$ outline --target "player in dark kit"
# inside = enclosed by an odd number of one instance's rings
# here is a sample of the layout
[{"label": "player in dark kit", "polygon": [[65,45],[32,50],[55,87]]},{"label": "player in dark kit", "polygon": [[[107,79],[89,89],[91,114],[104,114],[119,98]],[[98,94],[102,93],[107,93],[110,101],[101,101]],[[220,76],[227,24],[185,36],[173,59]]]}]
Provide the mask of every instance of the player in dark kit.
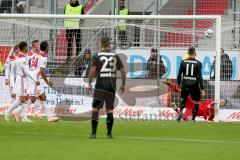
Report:
[{"label": "player in dark kit", "polygon": [[106,123],[107,125],[107,138],[112,138],[112,128],[114,119],[113,116],[114,103],[116,88],[117,70],[120,70],[121,74],[122,81],[122,85],[120,89],[121,95],[125,90],[126,75],[124,67],[119,57],[119,56],[112,52],[111,44],[109,38],[105,37],[104,37],[102,38],[101,39],[101,51],[95,54],[93,57],[89,73],[89,91],[92,91],[92,87],[91,85],[93,78],[95,75],[97,76],[93,98],[92,108],[93,106],[92,114],[92,118],[91,122],[92,128],[92,132],[90,136],[90,138],[96,138],[96,133],[99,119],[98,114],[99,116],[99,111],[103,106],[105,104],[107,115]]},{"label": "player in dark kit", "polygon": [[196,118],[199,108],[199,101],[201,100],[201,96],[205,96],[205,92],[203,86],[203,79],[201,70],[202,68],[202,63],[195,59],[196,55],[196,52],[194,47],[190,47],[188,50],[189,58],[185,60],[181,61],[179,70],[177,78],[177,80],[179,87],[181,84],[181,94],[180,111],[177,118],[177,121],[181,121],[183,114],[183,110],[188,99],[188,98],[190,94],[194,103],[195,103],[192,115],[192,121],[195,121],[195,116]]}]

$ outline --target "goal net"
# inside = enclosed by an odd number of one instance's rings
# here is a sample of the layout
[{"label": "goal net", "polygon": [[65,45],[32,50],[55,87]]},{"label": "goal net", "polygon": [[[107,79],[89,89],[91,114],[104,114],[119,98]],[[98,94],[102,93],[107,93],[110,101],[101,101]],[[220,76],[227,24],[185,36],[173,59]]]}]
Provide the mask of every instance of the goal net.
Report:
[{"label": "goal net", "polygon": [[[113,49],[112,52],[120,56],[127,73],[126,92],[122,95],[117,92],[115,98],[115,108],[114,113],[116,117],[123,119],[154,120],[171,120],[176,118],[177,112],[171,107],[174,102],[178,107],[180,101],[180,95],[172,85],[176,84],[176,78],[181,60],[185,58],[189,47],[194,46],[197,52],[197,59],[202,62],[202,71],[206,96],[202,96],[202,101],[208,103],[207,108],[213,106],[216,112],[214,121],[227,120],[226,116],[233,113],[233,109],[239,109],[238,101],[239,99],[238,89],[239,77],[237,73],[239,54],[234,51],[229,52],[230,61],[222,61],[221,56],[221,16],[130,16],[91,15],[77,16],[51,15],[0,15],[0,39],[1,61],[4,63],[7,58],[12,52],[12,46],[21,41],[26,41],[31,51],[31,42],[36,39],[41,41],[47,40],[49,44],[48,59],[48,65],[46,71],[50,80],[54,83],[53,87],[44,86],[44,90],[47,96],[47,104],[55,114],[63,118],[89,117],[91,111],[92,95],[87,95],[86,89],[88,82],[88,71],[90,63],[89,55],[93,56],[96,53],[101,50],[100,43],[101,37],[106,36],[111,39]],[[1,83],[0,99],[1,113],[10,105],[10,95],[8,87],[4,83],[4,76],[1,76]],[[229,79],[222,81],[221,74],[220,63],[231,63],[233,73]],[[213,36],[207,37],[205,32],[210,28],[213,32]],[[121,86],[120,73],[117,77],[117,89]],[[34,107],[29,108],[29,114],[35,112]],[[197,120],[205,120],[201,115]],[[211,74],[214,74],[214,78],[211,78]],[[105,111],[101,110],[104,116]],[[224,52],[228,53],[227,48]]]}]

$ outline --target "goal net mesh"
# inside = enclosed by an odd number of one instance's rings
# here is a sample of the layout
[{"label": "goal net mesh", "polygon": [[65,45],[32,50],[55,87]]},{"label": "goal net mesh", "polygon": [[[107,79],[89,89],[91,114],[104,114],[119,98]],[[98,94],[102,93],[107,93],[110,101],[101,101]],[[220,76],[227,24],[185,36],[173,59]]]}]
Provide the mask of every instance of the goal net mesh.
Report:
[{"label": "goal net mesh", "polygon": [[[90,51],[92,56],[100,50],[100,41],[101,37],[106,36],[110,37],[113,47],[113,52],[119,55],[123,62],[127,73],[127,83],[125,95],[116,94],[116,113],[123,111],[123,117],[132,116],[144,118],[145,115],[138,113],[141,109],[147,113],[153,113],[156,119],[172,119],[176,118],[175,111],[169,108],[173,102],[179,106],[180,98],[180,94],[176,92],[163,81],[169,78],[171,83],[176,84],[176,78],[180,62],[191,46],[196,47],[197,55],[197,59],[202,62],[202,70],[204,81],[204,87],[206,91],[206,96],[202,97],[202,101],[215,99],[215,78],[211,77],[213,73],[214,60],[216,56],[216,19],[172,19],[140,19],[105,19],[100,18],[92,19],[83,19],[43,18],[0,18],[0,39],[1,61],[4,63],[7,57],[11,54],[12,46],[21,41],[26,41],[31,51],[31,42],[36,39],[41,41],[45,40],[49,41],[48,64],[46,71],[51,80],[55,83],[53,88],[44,87],[48,98],[47,105],[61,109],[55,111],[62,115],[63,111],[69,114],[75,109],[88,112],[91,107],[91,96],[87,95],[85,88],[87,84],[88,70],[90,63],[86,57],[86,52]],[[229,67],[229,61],[222,61],[220,62],[232,70],[232,75],[227,79],[221,79],[220,91],[221,93],[221,98],[225,102],[220,106],[224,109],[239,109],[239,81],[238,68],[239,52],[235,50],[228,51],[227,47],[224,52],[229,53],[229,58],[232,65]],[[1,77],[0,105],[3,106],[10,103],[10,97],[8,89],[4,83],[4,77]],[[231,32],[234,25],[237,29],[238,24],[233,25],[224,20],[222,34]],[[80,25],[67,29],[64,25],[64,21],[74,22],[78,21]],[[152,60],[155,54],[150,52],[152,48],[156,48],[160,55],[156,61]],[[210,39],[205,36],[205,31],[209,29],[213,30],[213,35]],[[122,83],[119,75],[117,85],[118,89]],[[161,115],[164,107],[169,114]],[[121,108],[130,107],[127,111]],[[163,62],[166,72],[161,66]],[[226,72],[230,72],[230,69],[226,69]]]}]

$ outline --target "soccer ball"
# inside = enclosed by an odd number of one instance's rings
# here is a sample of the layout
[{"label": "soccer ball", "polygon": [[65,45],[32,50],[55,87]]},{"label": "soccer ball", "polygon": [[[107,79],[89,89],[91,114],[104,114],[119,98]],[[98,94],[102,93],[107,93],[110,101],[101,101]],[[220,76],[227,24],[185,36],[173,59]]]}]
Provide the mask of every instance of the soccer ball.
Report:
[{"label": "soccer ball", "polygon": [[212,38],[214,34],[214,31],[211,29],[209,29],[204,32],[204,36],[207,38]]}]

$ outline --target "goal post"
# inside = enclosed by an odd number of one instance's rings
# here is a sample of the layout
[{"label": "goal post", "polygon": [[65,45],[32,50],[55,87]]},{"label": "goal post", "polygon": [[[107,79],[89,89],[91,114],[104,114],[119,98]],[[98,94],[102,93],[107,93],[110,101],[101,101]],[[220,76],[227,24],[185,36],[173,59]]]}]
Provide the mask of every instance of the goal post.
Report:
[{"label": "goal post", "polygon": [[[214,99],[216,103],[216,112],[215,121],[220,121],[219,113],[220,91],[220,75],[222,20],[221,16],[215,15],[111,15],[76,15],[22,14],[0,14],[0,32],[0,48],[7,50],[3,54],[8,54],[7,46],[13,46],[15,42],[23,41],[27,41],[31,47],[30,42],[35,39],[44,40],[48,40],[50,47],[48,55],[48,76],[56,82],[56,89],[45,88],[49,99],[48,105],[54,108],[65,107],[68,111],[76,109],[77,114],[88,112],[91,107],[91,97],[85,95],[84,87],[87,83],[87,78],[76,75],[75,68],[79,58],[81,59],[86,49],[90,49],[93,54],[100,50],[99,39],[103,36],[110,36],[113,42],[117,40],[115,45],[114,52],[122,56],[121,58],[128,73],[128,81],[127,92],[123,96],[116,94],[117,100],[116,113],[120,118],[128,116],[143,119],[151,119],[150,116],[154,115],[155,119],[172,119],[176,118],[176,113],[169,107],[172,102],[179,104],[179,95],[170,90],[162,81],[168,77],[175,83],[179,63],[182,57],[189,47],[195,45],[197,52],[197,59],[204,62],[204,66],[209,70],[209,64],[216,56],[216,61],[215,80],[209,80],[209,71],[204,71],[205,86],[208,94],[203,100]],[[157,76],[149,78],[148,61],[153,47],[158,49],[159,56],[156,65],[159,66],[159,59],[161,58],[166,68],[166,73],[159,79],[160,70],[158,66],[155,71]],[[70,47],[73,54],[78,52],[78,56],[72,56],[70,62],[65,62],[69,47],[68,34],[64,25],[64,20],[74,21],[79,20],[81,24],[76,28],[71,29],[81,30],[81,38],[77,39],[77,33],[70,38],[71,43]],[[9,93],[0,91],[0,105],[3,106],[10,103],[6,97]],[[204,31],[210,28],[214,31],[214,35],[211,39],[204,37]],[[122,39],[121,35],[127,36],[126,40]],[[57,109],[55,109],[60,115],[64,114]],[[2,82],[0,88],[6,88]],[[76,99],[82,99],[78,102]],[[81,49],[76,48],[81,46]]]},{"label": "goal post", "polygon": [[216,105],[216,117],[215,121],[220,121],[219,113],[220,107],[220,69],[221,55],[220,57],[221,49],[221,36],[222,32],[221,27],[222,27],[221,23],[222,19],[221,21],[221,16],[219,16],[216,20],[216,69],[215,73],[216,71],[215,84],[215,101],[217,102]]}]

